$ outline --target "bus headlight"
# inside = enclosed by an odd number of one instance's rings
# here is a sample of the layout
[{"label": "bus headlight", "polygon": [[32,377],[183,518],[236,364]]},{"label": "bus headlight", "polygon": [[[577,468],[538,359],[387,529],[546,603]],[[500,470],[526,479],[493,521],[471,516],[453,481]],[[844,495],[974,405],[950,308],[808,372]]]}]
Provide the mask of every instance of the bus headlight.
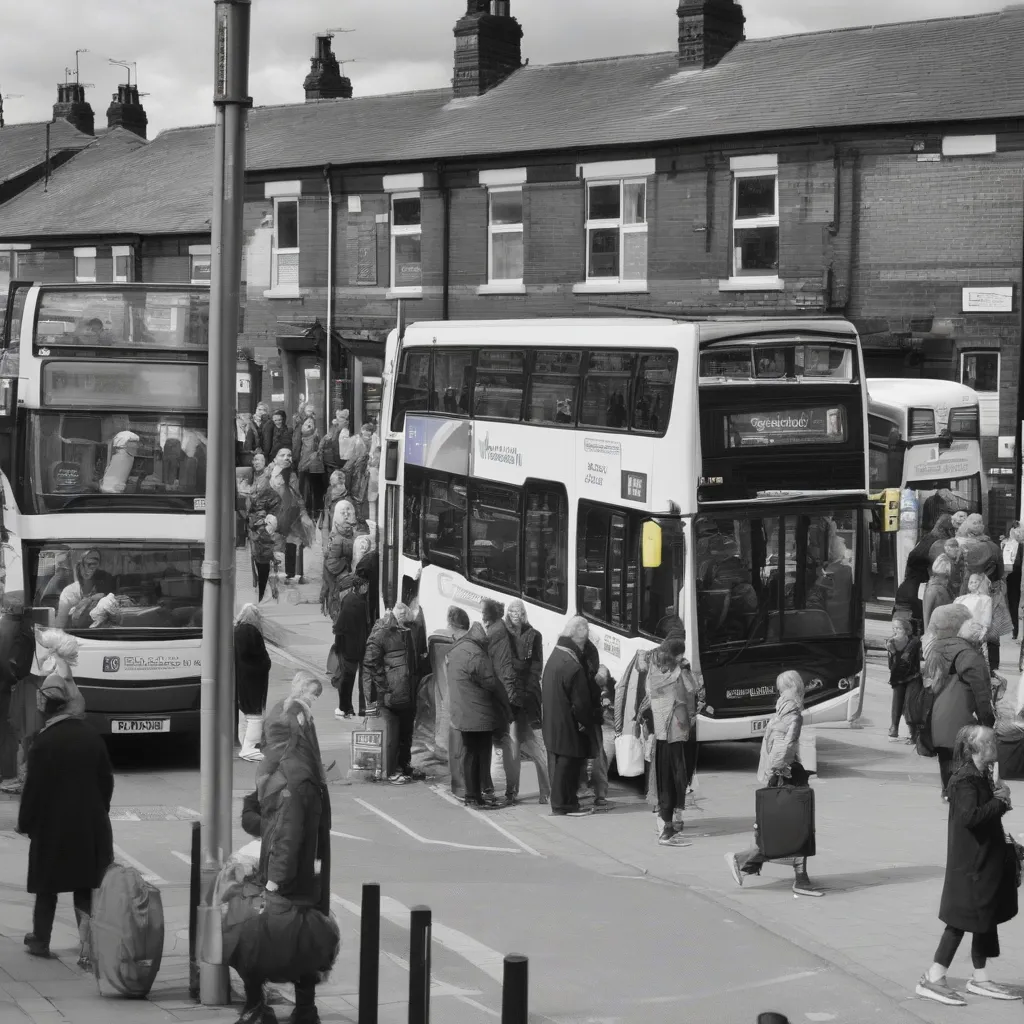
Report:
[{"label": "bus headlight", "polygon": [[859,679],[856,675],[852,677],[839,679],[838,688],[844,691],[858,688],[859,683]]}]

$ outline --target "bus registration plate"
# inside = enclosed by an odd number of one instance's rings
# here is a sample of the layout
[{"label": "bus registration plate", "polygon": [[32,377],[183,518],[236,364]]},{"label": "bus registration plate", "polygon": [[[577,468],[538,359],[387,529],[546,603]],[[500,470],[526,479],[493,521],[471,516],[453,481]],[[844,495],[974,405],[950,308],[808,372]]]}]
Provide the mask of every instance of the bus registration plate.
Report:
[{"label": "bus registration plate", "polygon": [[762,733],[765,731],[768,721],[768,719],[763,719],[761,720],[753,721],[751,724],[751,732],[755,734]]},{"label": "bus registration plate", "polygon": [[131,733],[170,733],[170,719],[133,719],[131,720],[113,720],[111,724],[112,733],[126,734]]}]

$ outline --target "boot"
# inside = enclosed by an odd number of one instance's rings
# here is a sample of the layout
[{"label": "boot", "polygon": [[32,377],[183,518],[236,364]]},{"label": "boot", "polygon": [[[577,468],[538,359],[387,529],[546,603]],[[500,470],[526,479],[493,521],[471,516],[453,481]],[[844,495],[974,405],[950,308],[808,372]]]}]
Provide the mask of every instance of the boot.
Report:
[{"label": "boot", "polygon": [[248,761],[262,761],[264,756],[257,746],[262,737],[263,715],[246,715],[246,725],[244,737],[239,757]]}]

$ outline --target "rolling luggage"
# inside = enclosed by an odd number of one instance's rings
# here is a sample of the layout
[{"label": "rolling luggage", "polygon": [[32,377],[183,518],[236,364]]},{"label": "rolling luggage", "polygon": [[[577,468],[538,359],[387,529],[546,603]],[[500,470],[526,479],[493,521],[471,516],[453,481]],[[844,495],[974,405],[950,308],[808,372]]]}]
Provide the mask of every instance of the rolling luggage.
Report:
[{"label": "rolling luggage", "polygon": [[771,859],[811,856],[815,854],[815,826],[814,791],[808,786],[783,786],[762,788],[756,791],[756,820],[758,849],[764,858]]}]

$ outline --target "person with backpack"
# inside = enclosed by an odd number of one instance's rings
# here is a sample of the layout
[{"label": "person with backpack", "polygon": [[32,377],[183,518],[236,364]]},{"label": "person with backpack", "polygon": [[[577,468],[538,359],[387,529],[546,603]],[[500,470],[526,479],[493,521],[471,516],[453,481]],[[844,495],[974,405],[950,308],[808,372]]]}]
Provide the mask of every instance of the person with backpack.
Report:
[{"label": "person with backpack", "polygon": [[[892,635],[886,643],[890,674],[889,683],[892,690],[892,698],[889,740],[898,741],[900,719],[903,715],[909,688],[921,686],[921,643],[919,638],[913,635],[913,627],[909,620],[895,617],[892,621]],[[910,743],[914,742],[915,728],[908,723],[911,732]]]},{"label": "person with backpack", "polygon": [[91,914],[93,890],[98,888],[113,858],[113,841],[109,813],[114,784],[113,774],[106,746],[99,734],[75,713],[77,688],[56,670],[45,677],[37,692],[37,701],[44,723],[29,750],[26,776],[18,814],[17,832],[30,838],[27,890],[36,896],[32,930],[24,938],[28,955],[49,959],[51,934],[59,893],[72,892],[76,918]]}]

